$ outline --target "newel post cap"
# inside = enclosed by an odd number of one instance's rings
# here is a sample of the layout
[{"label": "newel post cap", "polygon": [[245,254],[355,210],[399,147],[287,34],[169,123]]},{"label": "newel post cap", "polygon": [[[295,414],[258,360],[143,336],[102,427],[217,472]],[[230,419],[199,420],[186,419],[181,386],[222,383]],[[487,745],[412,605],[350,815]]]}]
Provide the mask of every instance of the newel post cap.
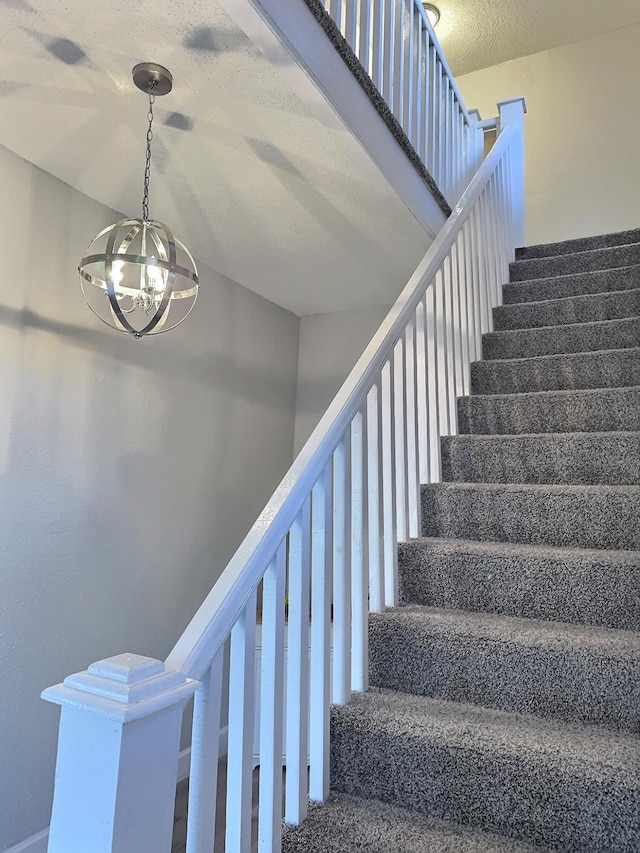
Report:
[{"label": "newel post cap", "polygon": [[150,715],[187,701],[199,686],[199,682],[188,678],[180,672],[166,669],[164,662],[131,653],[125,653],[90,664],[88,670],[66,677],[64,683],[43,690],[42,699],[66,707],[91,712],[101,717],[127,723]]}]

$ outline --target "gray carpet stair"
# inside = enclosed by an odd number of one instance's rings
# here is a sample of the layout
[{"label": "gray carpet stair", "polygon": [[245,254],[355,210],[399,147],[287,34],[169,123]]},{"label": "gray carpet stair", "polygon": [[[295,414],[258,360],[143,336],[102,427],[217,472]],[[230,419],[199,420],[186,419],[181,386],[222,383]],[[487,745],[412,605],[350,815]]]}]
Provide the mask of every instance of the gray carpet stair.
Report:
[{"label": "gray carpet stair", "polygon": [[333,708],[331,731],[331,787],[336,791],[399,805],[424,816],[452,821],[554,850],[599,853],[637,853],[640,834],[640,784],[636,735],[552,720],[529,714],[520,714],[403,693],[372,691],[354,696],[350,705]]},{"label": "gray carpet stair", "polygon": [[640,317],[640,289],[633,289],[567,297],[558,299],[498,306],[493,310],[494,330],[499,331],[518,329],[525,329],[635,317]]},{"label": "gray carpet stair", "polygon": [[513,282],[600,270],[621,268],[635,265],[640,263],[640,243],[634,243],[614,247],[596,248],[569,254],[563,254],[530,259],[516,260],[510,264],[510,281]]},{"label": "gray carpet stair", "polygon": [[601,550],[460,539],[424,538],[399,544],[398,554],[400,603],[474,612],[502,614],[512,616],[640,631],[640,552],[625,550]]},{"label": "gray carpet stair", "polygon": [[471,395],[457,401],[458,435],[441,439],[443,482],[421,486],[422,538],[398,544],[399,607],[369,617],[369,692],[352,696],[351,704],[331,709],[331,802],[313,809],[305,826],[286,829],[283,850],[292,851],[514,851],[531,849],[571,853],[640,853],[640,230],[519,250],[504,291],[504,305],[494,311],[496,330],[483,337],[483,361],[471,365]]},{"label": "gray carpet stair", "polygon": [[[537,853],[540,848],[469,828],[460,824],[425,817],[412,811],[375,800],[334,793],[326,804],[321,806],[312,804],[307,818],[301,827],[285,827],[282,848],[283,853],[290,853],[321,850],[325,853]],[[322,847],[318,847],[318,839],[323,839]]]},{"label": "gray carpet stair", "polygon": [[587,433],[533,434],[500,436],[490,435],[462,435],[442,438],[442,478],[444,482],[603,485],[632,485],[640,483],[640,432]]},{"label": "gray carpet stair", "polygon": [[422,485],[422,531],[425,536],[469,539],[601,549],[640,549],[640,486],[581,485],[468,483],[455,483]]},{"label": "gray carpet stair", "polygon": [[617,349],[625,348],[640,347],[640,322],[637,317],[599,321],[561,325],[554,325],[532,329],[523,329],[499,331],[483,335],[482,350],[483,359],[519,359],[536,356],[606,350],[614,340]]},{"label": "gray carpet stair", "polygon": [[517,359],[507,359],[475,362],[471,366],[471,386],[474,394],[498,394],[552,390],[579,390],[610,387],[625,387],[637,385],[640,377],[640,348],[625,348],[591,352],[560,354]]},{"label": "gray carpet stair", "polygon": [[369,626],[370,650],[370,685],[418,695],[582,723],[601,724],[618,731],[640,732],[640,633],[606,628],[553,622],[411,605],[372,615]]},{"label": "gray carpet stair", "polygon": [[589,237],[576,238],[556,243],[539,244],[527,247],[516,248],[516,260],[564,255],[596,249],[640,243],[640,229],[633,229],[624,231]]},{"label": "gray carpet stair", "polygon": [[582,295],[590,293],[602,293],[608,291],[619,291],[640,287],[640,264],[620,268],[572,273],[560,276],[554,276],[506,284],[503,288],[503,298],[504,304],[533,302]]},{"label": "gray carpet stair", "polygon": [[630,387],[549,392],[494,395],[477,395],[458,399],[458,429],[460,434],[497,434],[501,435],[549,432],[581,432],[640,431],[640,385]]}]

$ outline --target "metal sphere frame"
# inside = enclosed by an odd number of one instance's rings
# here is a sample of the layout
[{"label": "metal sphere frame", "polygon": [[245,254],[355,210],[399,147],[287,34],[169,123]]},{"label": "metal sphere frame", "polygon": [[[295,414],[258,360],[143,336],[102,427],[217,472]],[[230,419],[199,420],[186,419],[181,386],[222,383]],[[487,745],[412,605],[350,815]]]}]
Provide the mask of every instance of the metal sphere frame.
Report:
[{"label": "metal sphere frame", "polygon": [[[197,268],[193,257],[185,245],[177,239],[166,225],[149,217],[148,204],[150,176],[153,106],[156,96],[170,93],[174,81],[169,70],[156,63],[142,62],[133,67],[132,74],[134,85],[149,96],[148,122],[142,215],[141,219],[125,218],[99,232],[87,247],[78,267],[81,289],[89,308],[106,325],[132,335],[136,338],[168,331],[180,325],[192,311],[198,295],[199,285]],[[96,292],[85,288],[87,282],[107,297],[105,316],[93,305],[90,296]],[[170,309],[175,300],[193,300],[176,322],[169,322]],[[146,322],[133,323],[134,316]],[[179,263],[178,249],[185,260]]]}]

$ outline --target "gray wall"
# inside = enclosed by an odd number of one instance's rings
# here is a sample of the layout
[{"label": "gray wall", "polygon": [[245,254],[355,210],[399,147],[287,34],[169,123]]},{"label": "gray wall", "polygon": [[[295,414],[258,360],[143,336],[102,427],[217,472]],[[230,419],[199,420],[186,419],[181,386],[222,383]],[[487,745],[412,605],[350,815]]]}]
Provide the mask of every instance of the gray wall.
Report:
[{"label": "gray wall", "polygon": [[300,333],[295,434],[295,453],[299,452],[351,370],[359,358],[389,310],[389,306],[385,306],[306,316],[300,319]]},{"label": "gray wall", "polygon": [[0,279],[0,712],[0,851],[48,826],[59,709],[40,700],[40,691],[101,658],[126,651],[164,658],[288,467],[292,456],[299,322],[296,317],[206,268],[201,268],[201,294],[194,313],[179,330],[138,342],[103,327],[84,306],[74,266],[96,231],[117,219],[117,215],[0,148],[2,272]]}]

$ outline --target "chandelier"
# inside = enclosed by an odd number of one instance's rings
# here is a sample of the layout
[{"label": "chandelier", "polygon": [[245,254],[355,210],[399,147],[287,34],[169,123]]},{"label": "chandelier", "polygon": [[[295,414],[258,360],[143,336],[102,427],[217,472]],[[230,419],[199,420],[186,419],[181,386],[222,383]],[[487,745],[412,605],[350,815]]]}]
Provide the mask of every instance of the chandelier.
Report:
[{"label": "chandelier", "polygon": [[149,192],[154,98],[171,92],[173,79],[171,73],[160,64],[145,62],[133,67],[133,82],[149,99],[142,209],[142,217],[138,219],[123,219],[99,232],[88,246],[78,266],[81,288],[88,306],[101,321],[116,329],[130,334],[137,338],[174,329],[185,320],[195,305],[199,286],[195,261],[186,246],[175,237],[167,226],[149,218]]}]

